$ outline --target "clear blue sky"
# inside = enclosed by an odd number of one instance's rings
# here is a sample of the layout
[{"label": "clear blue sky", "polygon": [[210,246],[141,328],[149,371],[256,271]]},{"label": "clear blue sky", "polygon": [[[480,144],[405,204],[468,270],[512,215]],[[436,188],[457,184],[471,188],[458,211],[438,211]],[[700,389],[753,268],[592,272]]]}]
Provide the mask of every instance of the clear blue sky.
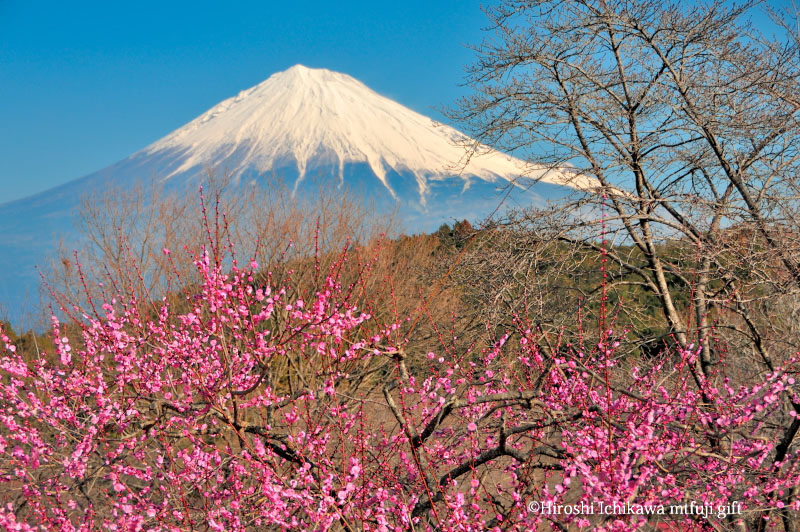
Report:
[{"label": "clear blue sky", "polygon": [[475,58],[465,45],[479,42],[487,21],[477,0],[429,1],[406,0],[389,2],[273,1],[153,1],[123,2],[0,0],[0,203],[26,196],[96,171],[127,156],[177,128],[220,101],[266,79],[271,74],[299,63],[348,73],[383,94],[422,113],[441,119],[435,108],[451,103],[467,90],[462,88],[463,67]]}]

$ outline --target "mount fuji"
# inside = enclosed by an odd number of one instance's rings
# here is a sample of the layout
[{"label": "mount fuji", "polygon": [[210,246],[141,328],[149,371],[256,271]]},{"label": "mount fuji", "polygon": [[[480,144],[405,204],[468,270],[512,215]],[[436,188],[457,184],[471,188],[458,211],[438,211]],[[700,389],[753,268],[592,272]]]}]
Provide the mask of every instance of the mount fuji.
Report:
[{"label": "mount fuji", "polygon": [[[531,204],[566,195],[570,190],[594,188],[591,179],[573,173],[532,166],[510,156],[479,145],[456,130],[436,122],[380,95],[349,75],[297,65],[218,104],[184,126],[112,166],[30,197],[0,205],[0,309],[13,318],[21,313],[26,300],[36,299],[39,277],[33,266],[43,264],[54,250],[57,237],[68,243],[75,238],[73,218],[82,196],[110,185],[121,189],[154,178],[166,186],[195,192],[210,170],[221,172],[238,184],[252,184],[271,175],[280,175],[300,195],[310,175],[356,189],[371,199],[397,206],[407,230],[434,230],[440,223],[465,218],[477,219],[494,211],[502,196],[497,192],[510,183],[537,182],[533,188],[515,186],[521,195],[515,201]],[[466,145],[476,146],[475,155],[466,158]]]}]

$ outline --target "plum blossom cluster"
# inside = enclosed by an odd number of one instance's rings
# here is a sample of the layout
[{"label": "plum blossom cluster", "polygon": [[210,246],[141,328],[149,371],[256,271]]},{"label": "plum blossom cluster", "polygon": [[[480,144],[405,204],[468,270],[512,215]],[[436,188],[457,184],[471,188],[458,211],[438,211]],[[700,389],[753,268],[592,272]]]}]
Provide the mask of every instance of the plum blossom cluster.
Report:
[{"label": "plum blossom cluster", "polygon": [[750,386],[735,384],[721,372],[714,380],[697,373],[696,348],[678,349],[647,369],[622,365],[608,330],[596,346],[548,341],[525,316],[518,316],[513,329],[483,349],[423,354],[408,353],[397,322],[382,323],[363,309],[371,304],[358,283],[344,284],[339,273],[343,256],[308,294],[290,285],[276,286],[252,264],[245,268],[212,259],[204,251],[194,260],[201,284],[184,287],[184,301],[143,301],[122,292],[66,326],[53,316],[54,352],[25,358],[0,331],[0,527],[9,530],[116,531],[389,530],[534,530],[538,529],[627,530],[668,523],[686,531],[737,523],[689,516],[557,515],[528,512],[531,500],[553,505],[669,504],[696,501],[717,507],[735,501],[768,520],[800,506],[793,494],[799,478],[795,449],[775,440],[780,428],[796,421],[795,358]]}]

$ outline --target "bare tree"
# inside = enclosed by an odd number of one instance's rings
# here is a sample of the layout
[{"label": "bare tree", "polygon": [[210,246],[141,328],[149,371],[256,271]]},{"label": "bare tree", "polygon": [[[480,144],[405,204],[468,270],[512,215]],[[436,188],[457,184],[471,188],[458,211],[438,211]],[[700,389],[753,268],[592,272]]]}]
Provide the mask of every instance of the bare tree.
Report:
[{"label": "bare tree", "polygon": [[99,284],[128,286],[141,295],[169,294],[166,279],[176,272],[188,283],[194,282],[192,256],[181,252],[184,248],[197,249],[208,244],[208,235],[195,214],[202,207],[209,222],[221,232],[212,236],[236,250],[239,262],[254,260],[270,269],[276,277],[285,276],[294,261],[339,251],[350,243],[367,243],[382,235],[393,236],[394,216],[374,216],[374,207],[356,193],[318,181],[303,197],[297,196],[277,177],[257,186],[238,186],[227,176],[217,176],[210,172],[206,182],[191,191],[177,191],[157,182],[139,183],[129,188],[110,187],[83,197],[77,217],[80,239],[69,248],[62,245],[45,277],[56,291],[76,301],[82,300],[86,284],[92,294],[99,295]]},{"label": "bare tree", "polygon": [[[800,222],[799,213],[800,171],[800,57],[795,11],[773,12],[774,27],[759,31],[748,20],[764,5],[760,2],[665,2],[661,0],[574,0],[506,1],[488,11],[491,35],[475,48],[478,58],[467,74],[475,94],[462,100],[450,114],[482,142],[599,180],[607,193],[588,194],[547,217],[540,213],[522,214],[512,223],[515,233],[543,245],[559,241],[581,250],[605,254],[608,291],[631,285],[655,296],[667,334],[682,346],[698,342],[702,347],[695,376],[697,383],[720,377],[714,370],[719,357],[714,345],[723,340],[737,351],[737,367],[751,378],[768,372],[798,350],[797,294],[800,287]],[[800,421],[790,418],[775,448],[776,462],[786,458],[800,426]],[[541,252],[517,251],[518,260],[541,257]],[[784,529],[795,530],[788,514],[784,514]],[[799,409],[797,404],[786,404],[787,411]],[[763,529],[765,521],[756,519],[754,525]]]}]

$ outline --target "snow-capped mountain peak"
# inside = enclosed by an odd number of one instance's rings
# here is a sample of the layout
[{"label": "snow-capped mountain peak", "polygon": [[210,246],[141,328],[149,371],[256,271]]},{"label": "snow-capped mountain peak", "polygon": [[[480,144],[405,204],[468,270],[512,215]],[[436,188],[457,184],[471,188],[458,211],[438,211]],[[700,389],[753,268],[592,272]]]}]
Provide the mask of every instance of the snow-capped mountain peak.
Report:
[{"label": "snow-capped mountain peak", "polygon": [[[211,172],[230,179],[231,184],[257,185],[273,180],[291,185],[299,196],[314,192],[313,181],[307,188],[302,180],[308,177],[337,180],[388,212],[399,211],[398,221],[406,230],[431,231],[443,223],[459,219],[480,220],[504,205],[529,206],[559,198],[574,189],[595,188],[593,181],[574,172],[537,168],[512,157],[480,146],[478,155],[465,159],[464,143],[473,142],[454,130],[380,95],[347,74],[297,65],[227,99],[155,143],[108,167],[33,196],[2,205],[0,209],[0,309],[14,309],[17,317],[40,281],[33,265],[46,263],[55,250],[55,237],[70,247],[81,239],[75,228],[81,198],[108,188],[124,190],[154,179],[162,181],[168,190],[192,194]],[[521,176],[537,178],[544,183],[534,187],[516,186],[508,190],[502,186]]]},{"label": "snow-capped mountain peak", "polygon": [[[296,64],[287,70],[270,76],[267,80],[220,103],[194,120],[143,150],[145,154],[180,153],[180,161],[164,179],[225,164],[229,172],[234,176],[248,170],[265,173],[277,168],[294,166],[298,170],[298,184],[311,166],[329,165],[338,168],[338,179],[344,180],[343,167],[349,163],[365,163],[394,197],[395,193],[387,177],[389,171],[413,175],[421,203],[425,203],[430,181],[458,175],[465,178],[471,176],[490,181],[500,178],[511,180],[526,172],[526,167],[521,161],[492,150],[464,164],[465,150],[459,144],[467,139],[453,128],[439,124],[375,92],[351,76],[325,69],[314,69]],[[543,178],[549,182],[564,184],[564,176],[554,172]]]}]

